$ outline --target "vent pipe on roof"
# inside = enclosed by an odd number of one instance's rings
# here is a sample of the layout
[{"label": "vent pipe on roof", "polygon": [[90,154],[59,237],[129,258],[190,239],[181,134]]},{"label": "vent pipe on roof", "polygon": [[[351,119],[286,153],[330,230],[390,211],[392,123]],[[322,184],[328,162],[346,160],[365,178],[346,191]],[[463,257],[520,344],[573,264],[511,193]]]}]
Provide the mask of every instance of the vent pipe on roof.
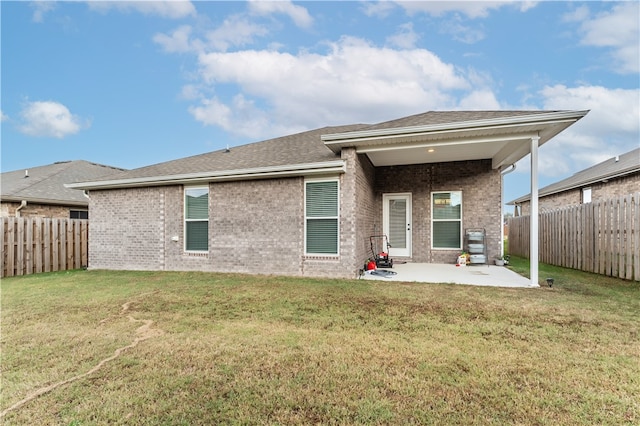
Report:
[{"label": "vent pipe on roof", "polygon": [[619,162],[619,157],[618,154],[615,158],[615,162]]},{"label": "vent pipe on roof", "polygon": [[25,169],[25,176],[23,177],[27,178],[29,177],[29,173],[28,169]]}]

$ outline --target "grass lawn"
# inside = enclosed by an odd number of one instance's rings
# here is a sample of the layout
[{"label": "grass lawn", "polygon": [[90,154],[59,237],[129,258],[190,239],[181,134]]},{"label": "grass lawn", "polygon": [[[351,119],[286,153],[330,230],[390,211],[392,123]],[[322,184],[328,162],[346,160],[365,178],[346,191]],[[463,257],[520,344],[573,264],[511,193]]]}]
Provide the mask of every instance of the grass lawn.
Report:
[{"label": "grass lawn", "polygon": [[[149,272],[75,271],[3,279],[1,283],[1,382],[0,424],[100,425],[104,424],[169,425],[228,424],[326,424],[603,425],[640,424],[640,284],[543,265],[539,275],[555,277],[554,288],[516,289],[358,280],[329,280],[198,273]],[[514,270],[526,271],[525,261],[512,259]]]}]

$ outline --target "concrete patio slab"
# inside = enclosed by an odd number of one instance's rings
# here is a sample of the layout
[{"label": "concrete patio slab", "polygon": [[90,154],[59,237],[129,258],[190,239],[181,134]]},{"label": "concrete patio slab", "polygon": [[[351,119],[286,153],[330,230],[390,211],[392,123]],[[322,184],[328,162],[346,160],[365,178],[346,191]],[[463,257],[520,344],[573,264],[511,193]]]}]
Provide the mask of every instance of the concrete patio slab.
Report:
[{"label": "concrete patio slab", "polygon": [[383,269],[382,271],[391,271],[397,274],[383,276],[366,272],[362,278],[370,280],[379,280],[407,282],[446,283],[483,286],[532,288],[531,283],[529,279],[518,274],[505,267],[490,265],[456,266],[452,264],[409,263],[395,263],[392,269]]}]

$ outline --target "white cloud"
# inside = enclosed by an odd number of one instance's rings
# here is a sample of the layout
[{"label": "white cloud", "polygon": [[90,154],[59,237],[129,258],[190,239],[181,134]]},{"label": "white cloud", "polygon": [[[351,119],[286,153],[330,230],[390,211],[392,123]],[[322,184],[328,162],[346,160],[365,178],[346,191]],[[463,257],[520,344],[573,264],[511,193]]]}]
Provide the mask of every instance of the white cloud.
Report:
[{"label": "white cloud", "polygon": [[409,49],[414,48],[419,40],[420,36],[414,31],[412,21],[404,24],[400,25],[399,29],[397,33],[386,38],[388,44],[404,49]]},{"label": "white cloud", "polygon": [[441,32],[452,35],[453,39],[468,44],[472,44],[482,40],[485,38],[485,34],[482,29],[463,24],[458,18],[452,19],[441,25]]},{"label": "white cloud", "polygon": [[207,50],[225,51],[233,47],[245,46],[254,42],[256,37],[262,37],[268,34],[268,30],[262,26],[251,22],[241,15],[233,15],[224,20],[222,24],[216,28],[205,33],[202,39],[192,36],[193,30],[191,26],[185,25],[179,27],[175,29],[169,34],[158,33],[154,35],[153,41],[162,46],[163,50],[169,53],[183,53],[190,52],[201,53]]},{"label": "white cloud", "polygon": [[[543,99],[543,110],[591,110],[586,116],[546,144],[540,150],[539,172],[547,176],[561,176],[581,170],[612,157],[632,150],[639,146],[638,136],[640,132],[640,90],[612,89],[596,86],[567,87],[563,85],[546,86],[541,92]],[[520,170],[528,172],[527,159]]]},{"label": "white cloud", "polygon": [[189,111],[196,120],[208,125],[219,127],[228,132],[255,139],[263,138],[265,134],[272,134],[277,137],[286,134],[290,134],[305,130],[302,126],[287,122],[274,123],[267,112],[256,107],[255,102],[246,98],[241,94],[236,94],[228,105],[222,102],[216,97],[201,99],[200,105],[190,107]]},{"label": "white cloud", "polygon": [[34,1],[30,3],[30,7],[34,10],[32,17],[33,22],[42,23],[44,20],[44,15],[55,8],[55,1]]},{"label": "white cloud", "polygon": [[216,50],[226,51],[229,47],[236,46],[244,46],[253,43],[255,37],[258,36],[262,37],[268,34],[268,30],[264,27],[254,23],[239,15],[234,15],[224,20],[223,24],[214,30],[208,32],[206,36],[209,46]]},{"label": "white cloud", "polygon": [[269,15],[277,13],[283,14],[289,16],[295,24],[297,26],[301,28],[310,28],[313,24],[313,19],[306,8],[298,5],[294,5],[291,1],[255,0],[249,0],[249,8],[252,13],[258,15]]},{"label": "white cloud", "polygon": [[[295,55],[283,52],[250,50],[233,52],[215,52],[199,55],[200,73],[203,83],[215,88],[218,98],[205,100],[202,105],[192,108],[191,112],[197,120],[209,125],[225,125],[230,132],[253,136],[256,129],[242,123],[247,111],[261,111],[270,117],[264,122],[273,127],[265,130],[265,134],[272,135],[288,126],[311,128],[325,125],[359,122],[374,122],[433,109],[457,109],[459,105],[451,92],[470,90],[470,84],[461,72],[425,49],[395,50],[374,46],[361,39],[346,37],[337,42],[329,44],[329,50],[325,54],[304,52]],[[489,102],[484,107],[494,108],[495,100],[485,94],[465,101],[482,109],[482,102]],[[221,95],[227,87],[244,95],[242,99],[235,97],[228,101]]]},{"label": "white cloud", "polygon": [[31,136],[42,137],[54,137],[60,139],[78,132],[84,127],[88,127],[89,124],[77,116],[72,114],[67,107],[60,103],[52,101],[36,101],[27,103],[21,112],[22,123],[18,129],[23,133]]},{"label": "white cloud", "polygon": [[153,41],[161,45],[166,52],[173,53],[183,53],[193,51],[198,51],[202,50],[202,43],[198,40],[189,40],[193,29],[188,25],[184,25],[175,29],[170,35],[158,33],[153,36]]},{"label": "white cloud", "polygon": [[[581,26],[582,38],[581,43],[590,46],[606,47],[611,49],[611,55],[614,60],[615,71],[623,74],[640,72],[640,18],[640,3],[636,2],[615,3],[610,11],[599,14],[595,18],[586,20]],[[581,14],[585,15],[583,8]]]},{"label": "white cloud", "polygon": [[479,89],[471,92],[460,100],[458,105],[458,109],[467,110],[498,110],[502,109],[500,104],[495,95],[490,89]]},{"label": "white cloud", "polygon": [[397,4],[404,8],[406,12],[410,14],[419,13],[427,13],[433,16],[442,16],[449,13],[456,12],[464,15],[471,19],[487,17],[491,11],[505,7],[517,7],[520,11],[524,12],[535,6],[538,2],[524,1],[463,1],[456,0],[452,1],[398,1]]},{"label": "white cloud", "polygon": [[3,122],[9,119],[10,118],[6,115],[0,110],[0,122]]},{"label": "white cloud", "polygon": [[362,7],[363,12],[369,17],[374,16],[378,17],[383,18],[387,17],[395,7],[395,3],[391,1],[384,0],[382,1],[367,1],[363,2]]},{"label": "white cloud", "polygon": [[114,9],[124,12],[129,12],[133,11],[149,15],[155,15],[172,19],[177,19],[196,15],[196,10],[191,1],[185,0],[138,0],[134,1],[91,1],[87,2],[88,6],[92,9],[104,12]]}]

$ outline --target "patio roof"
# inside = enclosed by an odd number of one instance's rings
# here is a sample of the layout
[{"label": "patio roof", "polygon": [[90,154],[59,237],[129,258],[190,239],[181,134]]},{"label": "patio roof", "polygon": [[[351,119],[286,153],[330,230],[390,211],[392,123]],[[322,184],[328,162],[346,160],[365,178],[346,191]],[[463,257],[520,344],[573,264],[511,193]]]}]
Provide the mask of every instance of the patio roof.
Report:
[{"label": "patio roof", "polygon": [[483,159],[491,158],[493,169],[506,168],[524,157],[530,152],[530,140],[537,137],[539,147],[586,115],[588,111],[483,111],[437,112],[433,111],[368,127],[361,130],[322,135],[322,139],[326,146],[337,153],[344,148],[355,147],[358,153],[366,154],[375,166],[386,166]]}]

